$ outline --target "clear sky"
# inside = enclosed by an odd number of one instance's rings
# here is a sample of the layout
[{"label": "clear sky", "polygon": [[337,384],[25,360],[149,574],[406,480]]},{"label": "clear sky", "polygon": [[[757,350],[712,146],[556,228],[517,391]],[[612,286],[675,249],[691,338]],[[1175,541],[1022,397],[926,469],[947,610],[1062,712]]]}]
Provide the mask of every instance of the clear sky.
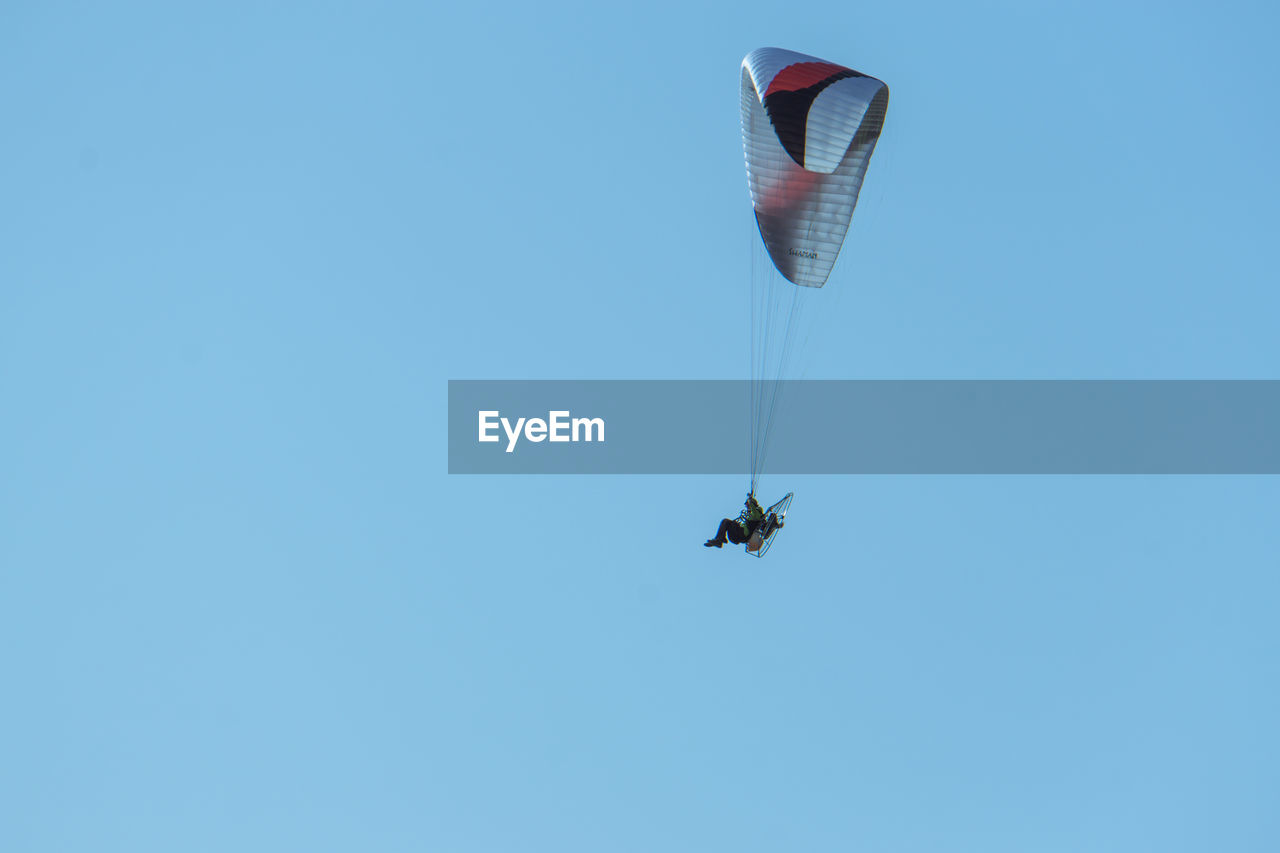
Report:
[{"label": "clear sky", "polygon": [[779,45],[856,67],[891,85],[889,116],[831,292],[803,358],[809,378],[1278,378],[1276,14],[1269,3],[817,3],[5,3],[0,16],[0,848],[9,851],[917,851],[1269,851],[1280,849],[1279,481],[1264,477],[765,477],[765,493],[797,492],[787,532],[764,561],[700,547],[720,516],[738,510],[747,477],[449,477],[445,470],[447,378],[745,378],[751,224],[738,127],[739,61],[753,47]]}]

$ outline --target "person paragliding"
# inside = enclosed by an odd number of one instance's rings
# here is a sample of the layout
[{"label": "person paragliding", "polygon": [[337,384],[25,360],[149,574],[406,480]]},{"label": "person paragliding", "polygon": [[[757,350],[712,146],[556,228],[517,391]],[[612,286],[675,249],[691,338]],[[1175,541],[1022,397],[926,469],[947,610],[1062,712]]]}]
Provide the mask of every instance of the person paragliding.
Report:
[{"label": "person paragliding", "polygon": [[722,547],[724,543],[745,544],[749,555],[764,556],[781,528],[792,494],[763,511],[753,497],[765,464],[791,354],[806,336],[799,331],[804,307],[827,283],[843,246],[867,171],[883,128],[889,100],[889,87],[877,78],[845,66],[789,50],[767,47],[752,51],[742,61],[740,95],[743,150],[755,223],[761,238],[752,251],[765,250],[768,262],[752,264],[750,431],[750,490],[746,509],[738,519],[724,519],[708,547]]},{"label": "person paragliding", "polygon": [[761,507],[752,493],[748,494],[744,509],[736,519],[722,519],[716,537],[704,543],[706,547],[722,548],[725,542],[745,545],[747,553],[762,557],[769,549],[777,533],[785,525],[785,516],[794,494],[789,493],[781,500],[766,509]]},{"label": "person paragliding", "polygon": [[756,500],[753,493],[748,493],[743,512],[735,519],[725,518],[721,520],[716,536],[706,541],[703,546],[721,548],[727,542],[737,545],[748,543],[751,537],[760,527],[765,518],[765,512]]}]

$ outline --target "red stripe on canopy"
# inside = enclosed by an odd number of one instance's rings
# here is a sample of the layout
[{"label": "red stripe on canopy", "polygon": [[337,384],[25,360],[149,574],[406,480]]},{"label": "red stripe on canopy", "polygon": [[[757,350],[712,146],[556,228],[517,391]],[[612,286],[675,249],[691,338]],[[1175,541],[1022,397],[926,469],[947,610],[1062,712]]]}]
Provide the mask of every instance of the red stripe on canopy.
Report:
[{"label": "red stripe on canopy", "polygon": [[833,63],[819,62],[803,62],[790,65],[778,72],[770,82],[764,95],[765,97],[776,92],[783,92],[800,90],[818,83],[837,73],[851,70]]}]

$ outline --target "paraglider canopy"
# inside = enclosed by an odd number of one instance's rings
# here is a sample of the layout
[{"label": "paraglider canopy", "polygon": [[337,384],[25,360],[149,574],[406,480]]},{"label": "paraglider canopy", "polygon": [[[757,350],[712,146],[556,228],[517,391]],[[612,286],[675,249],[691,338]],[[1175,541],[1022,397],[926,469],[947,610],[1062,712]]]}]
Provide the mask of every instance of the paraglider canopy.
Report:
[{"label": "paraglider canopy", "polygon": [[741,91],[743,139],[750,193],[760,232],[774,266],[790,283],[820,288],[828,279],[844,240],[871,156],[882,129],[888,102],[888,88],[882,81],[851,69],[810,56],[777,48],[760,48],[743,59]]}]

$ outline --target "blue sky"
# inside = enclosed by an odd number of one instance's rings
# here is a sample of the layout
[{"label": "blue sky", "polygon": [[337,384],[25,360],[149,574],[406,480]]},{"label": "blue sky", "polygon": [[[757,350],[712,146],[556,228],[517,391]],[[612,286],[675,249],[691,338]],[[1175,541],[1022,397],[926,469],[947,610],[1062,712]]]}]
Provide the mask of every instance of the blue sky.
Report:
[{"label": "blue sky", "polygon": [[744,378],[751,227],[738,129],[738,62],[753,47],[778,44],[880,76],[893,91],[886,129],[802,366],[809,378],[1277,378],[1275,12],[1260,4],[746,4],[8,4],[0,14],[0,395],[0,670],[0,846],[7,850],[871,850],[1274,850],[1280,841],[1276,479],[1260,477],[770,477],[765,491],[797,491],[788,532],[763,562],[698,547],[745,492],[745,477],[465,478],[445,474],[445,391],[448,378]]}]

